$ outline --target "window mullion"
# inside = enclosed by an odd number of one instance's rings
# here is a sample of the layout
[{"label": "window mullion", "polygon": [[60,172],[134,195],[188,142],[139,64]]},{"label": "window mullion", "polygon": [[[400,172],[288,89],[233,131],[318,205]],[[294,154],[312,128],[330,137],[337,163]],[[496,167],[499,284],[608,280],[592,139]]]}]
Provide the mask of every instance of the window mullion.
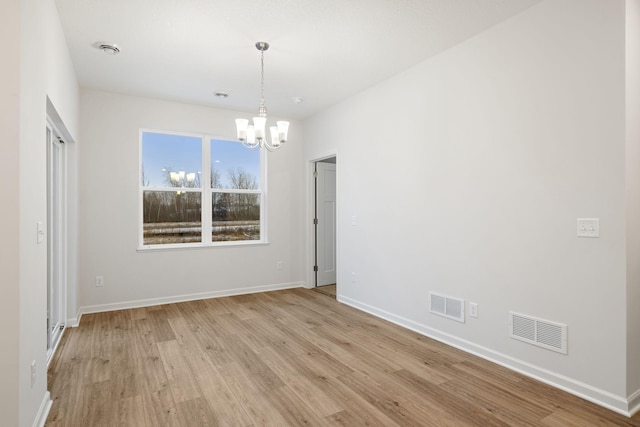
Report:
[{"label": "window mullion", "polygon": [[268,157],[267,150],[261,150],[260,161],[260,216],[261,220],[260,235],[260,240],[265,243],[268,239],[267,232],[268,229],[267,224],[267,170]]},{"label": "window mullion", "polygon": [[201,210],[202,220],[202,243],[212,243],[212,211],[211,174],[211,154],[210,152],[211,144],[208,137],[204,136],[202,138],[202,171],[201,175],[202,179],[201,185],[202,189],[202,206]]}]

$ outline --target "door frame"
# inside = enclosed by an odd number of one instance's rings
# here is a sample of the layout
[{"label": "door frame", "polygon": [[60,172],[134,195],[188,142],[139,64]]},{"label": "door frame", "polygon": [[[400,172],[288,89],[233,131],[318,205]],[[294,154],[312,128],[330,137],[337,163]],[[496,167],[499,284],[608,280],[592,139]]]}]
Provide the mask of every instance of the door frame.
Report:
[{"label": "door frame", "polygon": [[[61,133],[48,116],[46,124],[49,137],[46,142],[47,162],[47,231],[46,236],[47,256],[47,364],[49,363],[60,341],[67,322],[68,250],[68,233],[67,229],[68,219],[68,163],[66,145]],[[57,306],[59,321],[57,334],[52,337],[49,322],[50,315],[49,311],[50,305],[49,295],[52,277],[52,268],[51,263],[54,258],[51,252],[55,250],[59,250],[62,258],[57,262],[57,268],[59,284],[58,294],[55,302]],[[59,149],[58,180],[58,189],[61,193],[58,201],[57,224],[51,224],[54,193],[51,192],[53,183],[51,174],[57,171],[52,169],[54,167],[53,150],[55,144]],[[57,241],[53,242],[54,226],[56,229]],[[58,243],[57,248],[52,247],[54,243]],[[53,343],[50,338],[54,339]]]},{"label": "door frame", "polygon": [[[315,203],[315,218],[318,220],[315,225],[315,264],[318,268],[315,272],[315,287],[337,283],[336,256],[336,232],[335,228],[337,219],[336,202],[336,185],[335,178],[337,170],[336,158],[332,158],[333,162],[329,162],[323,161],[315,163],[316,169],[315,182],[316,180]],[[332,194],[333,209],[333,215],[327,215],[326,206],[327,196]],[[329,175],[333,175],[333,185],[328,185],[327,179]],[[327,249],[331,250],[332,256],[327,259]],[[327,233],[331,229],[333,236],[329,240]],[[331,266],[331,270],[327,269]]]},{"label": "door frame", "polygon": [[[315,233],[315,226],[313,220],[315,216],[315,179],[314,175],[315,167],[315,163],[335,157],[336,159],[336,281],[338,290],[340,279],[340,272],[339,268],[340,262],[340,199],[339,195],[340,169],[340,159],[337,150],[331,151],[307,161],[306,169],[307,183],[307,208],[304,220],[306,225],[307,239],[307,259],[305,264],[306,274],[306,280],[305,287],[310,289],[315,288],[315,271],[314,273],[316,240]],[[337,298],[339,301],[339,294]]]}]

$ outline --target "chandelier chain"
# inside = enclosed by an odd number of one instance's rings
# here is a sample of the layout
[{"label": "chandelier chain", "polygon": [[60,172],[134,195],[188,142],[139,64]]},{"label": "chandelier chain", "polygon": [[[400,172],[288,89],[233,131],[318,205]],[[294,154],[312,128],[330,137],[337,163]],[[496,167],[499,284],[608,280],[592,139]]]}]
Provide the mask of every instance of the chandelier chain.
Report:
[{"label": "chandelier chain", "polygon": [[264,50],[262,50],[261,53],[261,103],[264,103]]}]

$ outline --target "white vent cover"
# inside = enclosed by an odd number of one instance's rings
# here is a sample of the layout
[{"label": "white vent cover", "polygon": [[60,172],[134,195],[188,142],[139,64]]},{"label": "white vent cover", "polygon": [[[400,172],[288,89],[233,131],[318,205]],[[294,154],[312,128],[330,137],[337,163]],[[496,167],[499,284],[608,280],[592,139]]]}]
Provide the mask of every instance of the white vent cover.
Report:
[{"label": "white vent cover", "polygon": [[434,314],[449,318],[461,322],[465,323],[464,312],[464,300],[450,297],[430,292],[430,312]]},{"label": "white vent cover", "polygon": [[509,312],[509,327],[510,337],[538,346],[564,354],[567,354],[567,326],[565,325],[536,318],[512,312]]}]

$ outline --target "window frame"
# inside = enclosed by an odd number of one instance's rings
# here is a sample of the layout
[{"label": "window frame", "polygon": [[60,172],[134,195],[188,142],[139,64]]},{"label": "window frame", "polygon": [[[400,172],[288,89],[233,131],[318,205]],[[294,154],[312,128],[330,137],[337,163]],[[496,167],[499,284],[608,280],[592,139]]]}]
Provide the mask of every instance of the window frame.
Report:
[{"label": "window frame", "polygon": [[[252,246],[268,244],[267,221],[267,151],[260,149],[260,160],[259,189],[255,190],[239,189],[216,189],[211,186],[211,140],[226,141],[240,144],[242,143],[232,138],[210,134],[163,130],[148,128],[140,128],[138,138],[138,244],[137,251],[141,252],[152,251],[177,250],[219,247]],[[201,138],[201,186],[197,188],[181,188],[180,191],[201,193],[201,242],[144,245],[144,191],[176,191],[176,187],[150,186],[143,186],[143,137],[144,133],[152,133],[197,138]],[[260,199],[260,240],[212,241],[213,193],[248,194],[258,194]]]}]

